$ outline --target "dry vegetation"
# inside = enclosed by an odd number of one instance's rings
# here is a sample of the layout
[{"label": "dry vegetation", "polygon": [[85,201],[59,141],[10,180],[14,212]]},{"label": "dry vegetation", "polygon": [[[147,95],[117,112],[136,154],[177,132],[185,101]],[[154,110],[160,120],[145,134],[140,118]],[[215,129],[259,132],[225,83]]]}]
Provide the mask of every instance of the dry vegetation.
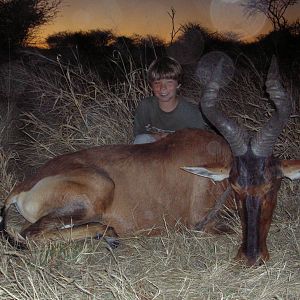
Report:
[{"label": "dry vegetation", "polygon": [[[299,207],[300,189],[299,182],[284,182],[280,192],[278,205],[268,240],[271,260],[258,268],[245,268],[232,260],[239,244],[240,231],[239,223],[236,219],[233,226],[235,234],[226,236],[213,236],[184,229],[178,231],[168,230],[166,235],[159,237],[135,237],[121,240],[121,246],[111,251],[102,240],[88,240],[80,242],[53,242],[42,245],[29,244],[29,250],[16,250],[4,240],[0,240],[0,299],[162,299],[300,299],[300,211]],[[79,67],[64,66],[60,61],[48,61],[45,67],[42,57],[37,57],[28,65],[2,66],[1,74],[0,155],[0,196],[2,202],[17,181],[46,160],[57,154],[94,145],[112,143],[127,143],[131,141],[132,113],[140,97],[149,92],[144,80],[144,70],[134,70],[128,74],[127,84],[106,85],[93,74]],[[256,130],[270,116],[272,109],[261,89],[263,81],[253,69],[235,78],[234,82],[222,92],[222,106],[233,116],[252,130]],[[299,158],[300,132],[299,111],[295,110],[292,119],[276,146],[276,154],[283,158]]]}]

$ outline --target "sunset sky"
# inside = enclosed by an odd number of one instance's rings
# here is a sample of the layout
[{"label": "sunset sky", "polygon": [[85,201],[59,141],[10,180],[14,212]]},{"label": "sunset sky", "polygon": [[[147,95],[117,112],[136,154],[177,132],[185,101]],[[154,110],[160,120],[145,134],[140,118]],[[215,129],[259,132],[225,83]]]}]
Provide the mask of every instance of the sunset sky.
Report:
[{"label": "sunset sky", "polygon": [[[91,29],[111,29],[116,34],[121,35],[131,35],[135,33],[142,35],[148,34],[160,37],[168,41],[170,40],[171,20],[168,14],[172,6],[176,11],[175,22],[176,26],[190,22],[197,22],[213,31],[226,32],[230,31],[236,33],[244,40],[250,40],[259,34],[267,31],[271,28],[270,24],[263,15],[258,15],[254,18],[248,19],[244,16],[243,11],[240,5],[243,1],[235,0],[65,0],[58,16],[53,22],[42,29],[41,36],[44,37],[48,35],[62,31],[87,31]],[[300,2],[289,9],[286,15],[290,21],[294,21],[300,14]]]}]

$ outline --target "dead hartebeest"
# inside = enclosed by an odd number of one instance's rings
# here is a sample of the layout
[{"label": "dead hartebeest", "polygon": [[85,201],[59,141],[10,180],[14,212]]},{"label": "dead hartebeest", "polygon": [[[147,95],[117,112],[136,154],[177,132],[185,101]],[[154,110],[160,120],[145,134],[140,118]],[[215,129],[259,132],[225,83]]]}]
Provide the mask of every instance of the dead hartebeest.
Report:
[{"label": "dead hartebeest", "polygon": [[[195,129],[180,130],[155,143],[139,145],[110,145],[96,147],[56,157],[40,168],[34,176],[17,185],[5,201],[2,224],[7,234],[12,238],[21,242],[27,239],[50,239],[58,236],[78,239],[86,237],[103,235],[110,237],[129,235],[139,232],[143,234],[158,234],[167,226],[174,226],[179,222],[192,229],[197,227],[215,206],[216,200],[230,185],[233,189],[238,208],[243,230],[242,243],[236,257],[251,265],[269,258],[266,241],[282,176],[292,179],[300,178],[300,160],[280,161],[272,157],[272,150],[275,142],[289,118],[291,107],[290,99],[281,85],[276,61],[272,60],[266,83],[267,91],[276,107],[276,112],[263,128],[251,139],[245,131],[216,108],[217,97],[220,86],[220,76],[221,68],[219,64],[205,90],[201,102],[201,108],[208,119],[220,132],[224,138],[211,132]],[[20,216],[24,217],[24,224],[17,231],[12,224],[10,213],[11,208],[16,208]],[[219,226],[214,219],[205,223],[205,230],[213,231]]]}]

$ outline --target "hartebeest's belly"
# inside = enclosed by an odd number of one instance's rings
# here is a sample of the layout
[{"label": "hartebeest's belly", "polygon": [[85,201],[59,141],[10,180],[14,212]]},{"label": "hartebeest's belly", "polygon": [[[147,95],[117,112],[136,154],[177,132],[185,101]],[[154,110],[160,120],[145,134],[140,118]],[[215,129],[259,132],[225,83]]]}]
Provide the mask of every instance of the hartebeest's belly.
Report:
[{"label": "hartebeest's belly", "polygon": [[115,187],[114,196],[111,206],[107,208],[103,215],[103,222],[114,228],[118,235],[126,235],[141,232],[141,230],[144,235],[146,230],[150,234],[157,234],[180,223],[189,228],[194,228],[195,224],[202,220],[214,205],[216,199],[224,190],[224,186],[218,184],[214,184],[208,179],[190,174],[181,171],[182,180],[176,180],[176,184],[172,184],[172,181],[166,181],[162,184],[159,180],[155,183],[155,189],[148,190],[148,186],[140,186],[137,179],[136,185],[121,185],[127,189],[119,189],[117,184]]}]

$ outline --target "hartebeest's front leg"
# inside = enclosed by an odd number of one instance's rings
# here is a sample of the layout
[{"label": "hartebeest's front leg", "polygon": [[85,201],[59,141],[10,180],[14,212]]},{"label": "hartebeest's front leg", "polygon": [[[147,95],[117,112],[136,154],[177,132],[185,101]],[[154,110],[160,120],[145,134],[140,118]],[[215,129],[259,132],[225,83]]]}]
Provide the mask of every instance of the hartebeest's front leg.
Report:
[{"label": "hartebeest's front leg", "polygon": [[[24,238],[30,238],[30,240],[39,240],[43,239],[48,240],[80,240],[84,238],[94,238],[98,239],[102,238],[108,243],[111,248],[115,248],[119,245],[118,236],[113,228],[99,222],[82,223],[80,216],[81,215],[69,217],[71,216],[58,217],[54,214],[55,215],[49,215],[42,218],[38,221],[36,223],[32,224],[22,231],[21,234]],[[48,228],[45,232],[44,227]],[[73,223],[72,225],[63,225],[66,224],[70,224]]]}]

